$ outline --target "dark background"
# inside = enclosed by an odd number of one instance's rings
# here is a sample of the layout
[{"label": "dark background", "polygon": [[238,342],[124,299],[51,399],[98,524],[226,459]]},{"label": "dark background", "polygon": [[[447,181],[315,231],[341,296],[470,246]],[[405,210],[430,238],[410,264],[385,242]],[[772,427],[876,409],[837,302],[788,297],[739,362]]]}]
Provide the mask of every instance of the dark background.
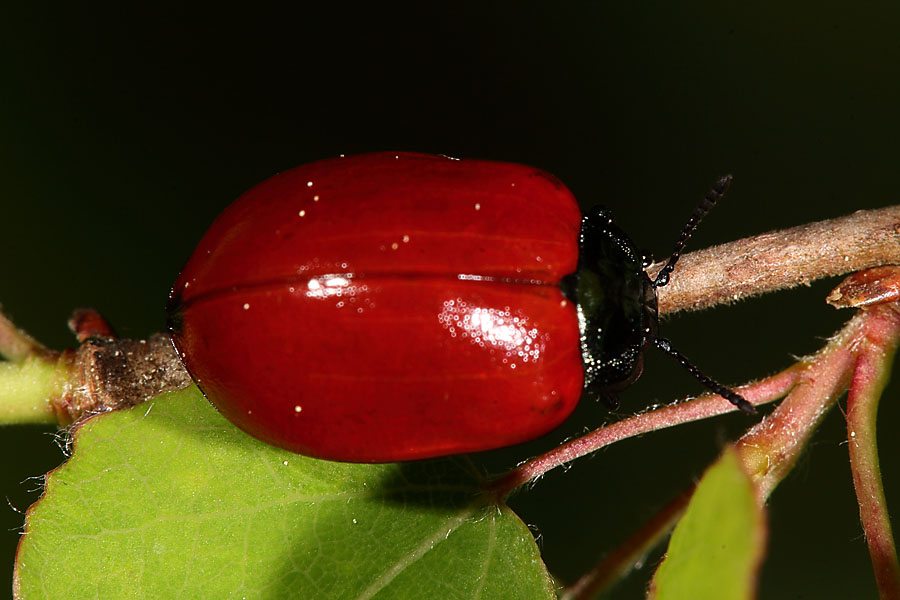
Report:
[{"label": "dark background", "polygon": [[[454,2],[435,7],[374,3],[367,10],[343,3],[332,9],[213,11],[164,10],[7,7],[0,29],[0,257],[0,300],[18,324],[55,349],[74,344],[64,324],[72,308],[87,306],[103,312],[124,336],[142,337],[162,328],[168,288],[207,225],[240,192],[280,170],[336,154],[399,149],[522,162],[546,169],[566,182],[584,205],[607,203],[639,244],[665,256],[687,216],[718,174],[734,173],[734,188],[694,236],[693,249],[777,228],[896,203],[900,92],[900,10],[896,3],[800,3],[745,7],[739,3],[517,3]],[[511,502],[526,522],[533,525],[551,571],[568,583],[702,472],[724,442],[737,436],[753,419],[736,415],[628,441],[552,474]],[[832,411],[806,456],[770,501],[770,553],[761,579],[761,598],[865,598],[876,594],[852,491],[841,411]],[[664,332],[705,371],[727,383],[761,377],[816,349],[848,317],[823,304],[831,281],[715,310],[677,317],[663,324]],[[6,428],[1,431],[3,494],[20,510],[36,499],[37,476],[63,459],[47,428]],[[624,412],[700,390],[667,358],[651,354],[644,378],[623,397]],[[564,428],[533,444],[478,458],[500,469],[611,417],[603,408],[586,402]],[[900,446],[890,427],[900,419],[896,388],[889,388],[881,410],[882,460],[889,500],[900,503]],[[22,516],[4,507],[1,564],[10,567]],[[612,596],[639,598],[656,556]]]}]

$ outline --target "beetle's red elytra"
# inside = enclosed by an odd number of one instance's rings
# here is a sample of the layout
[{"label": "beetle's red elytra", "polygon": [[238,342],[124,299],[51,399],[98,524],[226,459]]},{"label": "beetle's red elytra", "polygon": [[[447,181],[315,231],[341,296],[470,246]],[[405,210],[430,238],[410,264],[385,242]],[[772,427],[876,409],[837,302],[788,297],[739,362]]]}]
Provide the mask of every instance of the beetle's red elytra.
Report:
[{"label": "beetle's red elytra", "polygon": [[343,461],[374,462],[401,461],[491,449],[530,440],[556,427],[572,412],[582,392],[584,378],[577,309],[560,291],[559,282],[577,269],[582,215],[572,194],[555,178],[537,169],[514,164],[394,152],[326,159],[282,173],[248,191],[216,218],[175,283],[169,305],[171,337],[188,371],[215,407],[240,428],[261,440],[305,455]]}]

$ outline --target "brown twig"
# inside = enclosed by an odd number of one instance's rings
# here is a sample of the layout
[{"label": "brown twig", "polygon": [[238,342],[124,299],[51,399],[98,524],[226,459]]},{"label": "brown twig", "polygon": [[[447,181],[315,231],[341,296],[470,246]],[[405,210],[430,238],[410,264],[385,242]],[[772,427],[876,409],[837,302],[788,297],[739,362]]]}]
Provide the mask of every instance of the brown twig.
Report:
[{"label": "brown twig", "polygon": [[[817,279],[844,274],[884,264],[900,264],[900,205],[882,209],[860,211],[844,217],[827,220],[751,237],[683,255],[680,259],[670,283],[658,290],[660,315],[682,310],[697,310],[767,292],[808,284]],[[661,269],[664,263],[660,262],[647,269],[652,275]]]},{"label": "brown twig", "polygon": [[65,352],[59,361],[65,364],[66,379],[61,386],[61,392],[57,398],[50,398],[50,404],[57,415],[60,424],[67,425],[92,414],[125,408],[139,404],[161,393],[182,389],[190,385],[191,379],[178,358],[168,336],[157,334],[146,340],[137,340],[105,338],[89,338],[77,350]]}]

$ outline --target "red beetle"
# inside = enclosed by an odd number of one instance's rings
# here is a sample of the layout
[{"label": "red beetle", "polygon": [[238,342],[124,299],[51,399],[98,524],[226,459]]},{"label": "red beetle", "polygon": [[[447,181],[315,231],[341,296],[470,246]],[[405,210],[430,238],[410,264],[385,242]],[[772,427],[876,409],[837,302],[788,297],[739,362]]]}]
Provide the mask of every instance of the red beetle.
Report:
[{"label": "red beetle", "polygon": [[346,461],[373,462],[408,460],[497,448],[532,439],[556,427],[572,412],[582,392],[584,374],[577,308],[560,292],[560,280],[577,269],[582,217],[573,195],[558,180],[539,170],[521,165],[406,153],[379,153],[320,161],[279,174],[245,193],[213,223],[175,283],[169,306],[172,339],[192,377],[211,402],[238,427],[266,442],[309,456]]},{"label": "red beetle", "polygon": [[382,153],[321,161],[283,173],[250,190],[225,211],[210,228],[176,282],[168,307],[173,342],[198,386],[227,418],[257,438],[302,454],[336,460],[370,462],[408,460],[490,449],[529,440],[554,428],[572,412],[583,390],[617,407],[616,393],[641,375],[643,350],[653,344],[677,359],[706,386],[749,413],[754,409],[745,399],[699,372],[658,333],[657,288],[666,284],[691,231],[727,189],[731,177],[720,178],[686,225],[669,261],[653,280],[644,271],[649,262],[599,205],[582,217],[571,193],[556,178],[536,169],[519,165],[404,153]]}]

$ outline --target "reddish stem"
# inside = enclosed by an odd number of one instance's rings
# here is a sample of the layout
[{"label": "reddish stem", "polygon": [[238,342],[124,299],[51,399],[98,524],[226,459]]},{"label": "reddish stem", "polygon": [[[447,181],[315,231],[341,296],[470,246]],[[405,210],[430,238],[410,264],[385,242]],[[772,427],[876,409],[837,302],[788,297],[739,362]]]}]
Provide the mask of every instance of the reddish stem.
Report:
[{"label": "reddish stem", "polygon": [[[757,405],[763,388],[775,390],[789,382],[793,387],[789,395],[768,417],[748,431],[736,445],[745,467],[754,479],[760,499],[764,500],[789,472],[827,411],[851,385],[851,397],[847,405],[856,407],[848,417],[851,429],[851,453],[860,452],[853,468],[864,528],[869,541],[882,598],[899,600],[900,576],[878,469],[874,435],[874,420],[878,396],[885,382],[888,367],[900,336],[900,309],[895,305],[881,305],[859,313],[816,355],[800,362],[781,374],[743,390]],[[680,503],[688,500],[691,490],[687,490],[626,542],[570,587],[563,597],[572,600],[589,599],[613,582],[635,559],[639,552],[667,532],[680,513]],[[676,407],[648,413],[622,422],[636,421]],[[541,467],[548,455],[535,459]]]},{"label": "reddish stem", "polygon": [[855,357],[853,349],[864,321],[857,316],[847,324],[837,338],[805,365],[797,385],[772,413],[742,436],[736,447],[745,469],[754,481],[760,500],[764,501],[790,471],[824,416],[846,390]]},{"label": "reddish stem", "polygon": [[630,537],[574,583],[566,587],[560,596],[560,600],[590,600],[621,578],[671,530],[683,514],[694,491],[694,486],[691,486],[667,505]]},{"label": "reddish stem", "polygon": [[83,343],[91,338],[115,338],[117,337],[112,327],[100,313],[93,309],[76,309],[73,313],[68,322],[70,330],[75,334],[79,343]]},{"label": "reddish stem", "polygon": [[[524,463],[492,484],[493,491],[500,498],[507,496],[512,490],[537,478],[550,470],[616,442],[645,433],[704,419],[734,411],[735,407],[719,395],[705,395],[690,400],[649,411],[600,428],[584,436],[574,439]],[[803,368],[803,364],[798,364],[762,381],[737,389],[751,404],[758,405],[773,401],[781,397],[794,386]]]},{"label": "reddish stem", "polygon": [[847,404],[847,420],[851,469],[860,512],[860,516],[870,553],[881,600],[900,600],[900,566],[893,538],[887,505],[882,483],[876,441],[876,426],[877,410],[881,394],[888,378],[889,369],[900,338],[900,316],[895,305],[886,305],[873,310],[872,326],[867,329],[866,336],[859,345],[859,353],[849,390]]},{"label": "reddish stem", "polygon": [[55,358],[56,354],[45,347],[26,333],[15,326],[9,318],[0,311],[0,358],[15,362],[20,362],[31,356],[39,356],[51,360]]}]

